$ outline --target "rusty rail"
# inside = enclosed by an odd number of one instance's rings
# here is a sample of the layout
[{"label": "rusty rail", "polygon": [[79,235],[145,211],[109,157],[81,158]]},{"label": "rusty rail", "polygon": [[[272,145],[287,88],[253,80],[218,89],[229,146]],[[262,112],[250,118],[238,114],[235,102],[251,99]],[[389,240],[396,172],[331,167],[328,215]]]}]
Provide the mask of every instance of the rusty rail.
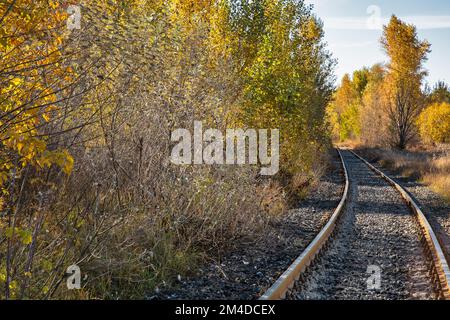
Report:
[{"label": "rusty rail", "polygon": [[284,299],[288,290],[292,288],[295,282],[299,279],[300,275],[306,271],[306,269],[320,252],[333,232],[346,202],[348,198],[349,183],[348,172],[340,150],[337,150],[339,154],[345,175],[345,186],[342,198],[338,206],[335,210],[332,216],[328,222],[316,237],[306,249],[280,277],[275,283],[259,300],[277,300]]},{"label": "rusty rail", "polygon": [[362,161],[373,171],[384,179],[394,187],[402,196],[411,209],[415,214],[420,225],[430,253],[437,276],[441,293],[443,299],[450,300],[450,270],[441,246],[431,226],[419,206],[404,188],[380,170],[363,158],[351,150],[348,150]]}]

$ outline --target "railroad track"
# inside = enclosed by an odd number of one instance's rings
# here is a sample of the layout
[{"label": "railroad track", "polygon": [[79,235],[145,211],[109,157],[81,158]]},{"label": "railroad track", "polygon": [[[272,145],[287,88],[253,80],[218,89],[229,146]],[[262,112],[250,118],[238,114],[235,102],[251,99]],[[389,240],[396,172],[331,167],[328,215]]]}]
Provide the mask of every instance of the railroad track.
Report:
[{"label": "railroad track", "polygon": [[[384,299],[412,299],[417,298],[432,299],[436,298],[450,300],[450,270],[437,237],[420,208],[406,190],[370,163],[352,151],[338,150],[346,180],[342,199],[327,224],[305,250],[260,299],[264,300],[295,299]],[[365,286],[368,276],[366,268],[378,268],[381,273],[382,288],[369,288]]]}]

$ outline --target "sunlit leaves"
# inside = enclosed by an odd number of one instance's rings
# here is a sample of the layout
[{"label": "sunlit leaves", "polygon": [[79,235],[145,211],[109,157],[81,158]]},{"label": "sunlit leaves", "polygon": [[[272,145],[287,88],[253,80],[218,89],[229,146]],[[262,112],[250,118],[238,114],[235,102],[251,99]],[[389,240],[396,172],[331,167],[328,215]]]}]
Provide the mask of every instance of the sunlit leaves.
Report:
[{"label": "sunlit leaves", "polygon": [[440,143],[450,143],[450,103],[439,103],[433,104],[427,107],[420,115],[417,121],[421,137],[427,142]]},{"label": "sunlit leaves", "polygon": [[32,240],[32,233],[28,230],[21,229],[17,227],[14,228],[10,227],[6,229],[4,233],[5,237],[11,239],[15,237],[22,243],[25,245],[31,244]]},{"label": "sunlit leaves", "polygon": [[60,111],[57,101],[67,83],[70,78],[71,69],[61,61],[63,56],[61,49],[66,32],[65,27],[66,12],[60,5],[60,1],[45,1],[19,0],[11,2],[1,2],[0,7],[0,12],[7,12],[0,26],[0,95],[2,99],[0,106],[1,115],[0,120],[0,140],[3,147],[0,153],[0,167],[1,177],[0,181],[3,185],[15,166],[17,171],[29,165],[40,167],[48,166],[52,164],[63,165],[64,171],[69,172],[71,165],[66,163],[61,159],[62,155],[66,156],[69,163],[73,160],[67,152],[48,151],[45,135],[42,131],[46,124],[59,115]]},{"label": "sunlit leaves", "polygon": [[352,78],[347,73],[342,79],[341,84],[335,92],[333,101],[327,108],[329,119],[335,137],[339,137],[340,141],[359,138],[361,133],[361,125],[360,121],[362,110],[362,100],[367,86],[369,82],[370,71],[366,68],[354,72]]},{"label": "sunlit leaves", "polygon": [[[326,145],[328,136],[324,127],[325,107],[330,98],[332,89],[331,80],[333,63],[322,42],[323,32],[321,24],[312,14],[308,7],[295,1],[244,1],[235,5],[237,8],[232,20],[233,29],[239,34],[239,45],[234,52],[237,58],[242,60],[243,67],[241,76],[244,80],[244,101],[240,120],[243,125],[254,127],[272,128],[281,128],[282,154],[285,171],[296,172],[305,168],[306,172],[311,166],[313,157],[305,156],[313,154],[316,147]],[[299,155],[298,149],[306,150],[303,155]]]}]

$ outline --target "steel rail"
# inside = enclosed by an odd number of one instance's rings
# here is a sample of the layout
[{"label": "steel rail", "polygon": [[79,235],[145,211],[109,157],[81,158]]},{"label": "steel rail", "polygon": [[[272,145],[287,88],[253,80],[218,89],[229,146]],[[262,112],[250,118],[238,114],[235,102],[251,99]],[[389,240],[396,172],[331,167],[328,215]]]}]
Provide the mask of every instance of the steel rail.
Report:
[{"label": "steel rail", "polygon": [[349,186],[349,178],[346,165],[342,155],[339,149],[337,149],[340,157],[344,172],[345,178],[345,186],[343,195],[338,206],[327,223],[316,237],[305,250],[283,274],[278,279],[271,288],[269,288],[263,296],[261,296],[259,300],[279,300],[285,298],[288,290],[292,288],[294,284],[299,278],[301,274],[305,272],[307,268],[312,262],[327,242],[335,229],[337,222],[346,203],[348,198]]},{"label": "steel rail", "polygon": [[450,300],[450,271],[449,266],[437,237],[431,226],[419,206],[405,189],[391,178],[360,156],[351,150],[348,150],[359,159],[365,163],[369,168],[388,182],[401,194],[403,198],[415,214],[420,225],[429,250],[430,251],[434,266],[437,274],[442,296],[445,300]]}]

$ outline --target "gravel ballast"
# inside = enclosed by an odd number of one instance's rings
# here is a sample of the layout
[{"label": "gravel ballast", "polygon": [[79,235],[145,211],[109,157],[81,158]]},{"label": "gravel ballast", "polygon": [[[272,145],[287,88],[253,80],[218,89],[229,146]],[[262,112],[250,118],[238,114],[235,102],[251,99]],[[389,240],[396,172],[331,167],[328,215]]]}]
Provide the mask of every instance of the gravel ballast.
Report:
[{"label": "gravel ballast", "polygon": [[399,172],[395,172],[386,168],[382,167],[377,163],[371,163],[376,167],[383,171],[395,180],[405,188],[419,205],[436,234],[439,240],[445,254],[448,262],[450,262],[450,205],[440,196],[434,192],[427,186],[421,183],[414,177],[408,177],[402,176]]},{"label": "gravel ballast", "polygon": [[[364,164],[349,152],[344,150],[343,154],[348,168],[350,179],[350,197],[348,203],[328,248],[289,294],[288,299],[351,300],[386,299],[391,300],[418,299],[436,299],[427,266],[429,262],[424,253],[424,249],[419,239],[420,231],[415,218],[396,190],[374,173]],[[380,270],[380,287],[376,286],[376,280],[368,272],[375,269]]]}]

